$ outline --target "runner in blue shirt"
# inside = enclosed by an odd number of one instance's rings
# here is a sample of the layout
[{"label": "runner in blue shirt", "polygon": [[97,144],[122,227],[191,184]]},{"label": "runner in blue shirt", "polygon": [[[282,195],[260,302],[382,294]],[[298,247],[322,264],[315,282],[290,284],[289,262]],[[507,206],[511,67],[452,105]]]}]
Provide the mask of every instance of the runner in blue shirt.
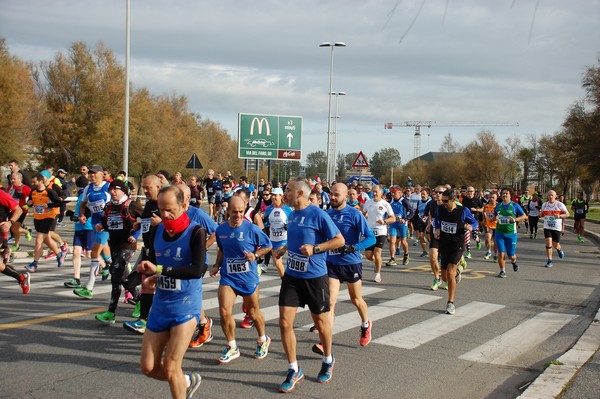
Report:
[{"label": "runner in blue shirt", "polygon": [[304,379],[304,374],[297,362],[294,323],[298,307],[308,305],[314,322],[318,329],[324,352],[322,366],[317,378],[319,383],[326,383],[331,380],[334,363],[334,358],[331,352],[332,340],[331,324],[329,314],[330,307],[329,282],[326,263],[326,251],[339,248],[345,244],[344,237],[328,215],[317,207],[309,204],[310,186],[304,178],[295,178],[287,184],[285,194],[286,202],[295,209],[289,217],[288,230],[288,245],[274,252],[274,257],[279,258],[287,251],[288,255],[286,270],[283,277],[279,299],[280,313],[280,326],[283,345],[289,364],[287,376],[279,388],[280,392],[292,392],[297,383]]}]

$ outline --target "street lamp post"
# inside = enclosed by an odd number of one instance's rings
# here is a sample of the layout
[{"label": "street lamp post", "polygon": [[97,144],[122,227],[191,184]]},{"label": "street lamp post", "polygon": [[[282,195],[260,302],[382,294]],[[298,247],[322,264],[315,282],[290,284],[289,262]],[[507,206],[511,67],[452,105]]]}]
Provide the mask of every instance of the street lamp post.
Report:
[{"label": "street lamp post", "polygon": [[332,98],[331,94],[333,91],[333,55],[335,47],[345,47],[346,43],[340,42],[331,43],[329,42],[324,42],[318,46],[321,47],[331,47],[330,57],[329,92],[328,115],[327,138],[327,166],[326,181],[331,182],[335,177],[335,155],[336,151],[335,146],[335,139],[334,134],[332,134],[331,126],[332,112]]},{"label": "street lamp post", "polygon": [[333,120],[333,125],[331,135],[331,140],[334,154],[333,159],[333,172],[332,179],[335,179],[336,175],[337,167],[337,156],[336,152],[337,132],[337,119],[341,117],[338,114],[338,100],[339,96],[344,96],[347,94],[344,92],[331,92],[329,96],[335,96],[335,102],[334,113],[331,117]]}]

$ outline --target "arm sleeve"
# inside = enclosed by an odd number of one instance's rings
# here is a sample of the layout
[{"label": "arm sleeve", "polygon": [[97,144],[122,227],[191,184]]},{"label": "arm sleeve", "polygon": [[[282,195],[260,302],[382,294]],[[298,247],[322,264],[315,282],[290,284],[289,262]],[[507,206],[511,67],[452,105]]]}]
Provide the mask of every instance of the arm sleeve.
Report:
[{"label": "arm sleeve", "polygon": [[61,197],[59,195],[54,188],[57,186],[53,186],[53,188],[49,189],[46,190],[51,201],[48,205],[49,208],[60,207],[63,201]]},{"label": "arm sleeve", "polygon": [[477,229],[478,228],[478,224],[477,220],[473,217],[473,215],[469,209],[465,207],[463,207],[463,213],[465,222],[466,222],[472,226],[473,230]]},{"label": "arm sleeve", "polygon": [[405,208],[406,214],[406,219],[410,220],[411,219],[413,218],[415,211],[412,207],[412,206],[409,200],[405,198],[402,198],[402,203]]},{"label": "arm sleeve", "polygon": [[192,263],[189,265],[173,268],[166,268],[162,274],[171,277],[181,279],[194,279],[201,278],[205,273],[207,268],[206,261],[206,230],[200,226],[196,226],[190,239],[190,246],[192,253]]}]

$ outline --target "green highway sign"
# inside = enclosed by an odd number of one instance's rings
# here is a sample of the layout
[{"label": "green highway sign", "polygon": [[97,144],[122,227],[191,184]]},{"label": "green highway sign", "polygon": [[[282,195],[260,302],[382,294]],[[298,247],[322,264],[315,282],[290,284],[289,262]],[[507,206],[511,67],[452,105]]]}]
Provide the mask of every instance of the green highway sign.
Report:
[{"label": "green highway sign", "polygon": [[268,115],[246,114],[240,113],[238,116],[238,158],[245,158],[268,159],[291,160],[301,160],[301,155],[302,117],[294,116],[282,116]]}]

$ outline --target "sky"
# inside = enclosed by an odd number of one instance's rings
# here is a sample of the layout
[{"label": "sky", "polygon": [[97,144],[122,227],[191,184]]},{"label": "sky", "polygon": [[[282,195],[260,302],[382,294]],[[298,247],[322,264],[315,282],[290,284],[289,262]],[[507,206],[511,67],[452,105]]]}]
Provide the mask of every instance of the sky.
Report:
[{"label": "sky", "polygon": [[[318,45],[324,42],[344,42],[346,46],[333,49],[332,91],[347,93],[343,96],[333,96],[331,115],[336,116],[336,152],[346,154],[362,151],[368,158],[381,149],[392,147],[400,152],[403,164],[414,157],[414,127],[383,128],[387,122],[436,121],[438,126],[421,129],[421,154],[438,150],[447,133],[462,146],[471,142],[482,129],[491,130],[503,145],[507,138],[519,137],[525,145],[528,137],[559,132],[568,108],[585,95],[580,83],[586,66],[597,65],[600,52],[600,0],[266,0],[244,1],[220,0],[131,0],[131,55],[130,74],[133,88],[147,87],[154,94],[176,94],[188,97],[190,111],[217,122],[237,139],[238,113],[298,116],[303,117],[302,146],[303,160],[309,152],[327,149],[331,50]],[[100,41],[113,50],[117,58],[125,64],[126,0],[0,0],[0,36],[6,38],[11,54],[32,62],[51,60],[57,52],[65,52],[74,41],[85,41],[91,48]],[[472,126],[443,126],[445,122],[464,122]],[[519,126],[494,126],[493,122],[515,125]]]}]

